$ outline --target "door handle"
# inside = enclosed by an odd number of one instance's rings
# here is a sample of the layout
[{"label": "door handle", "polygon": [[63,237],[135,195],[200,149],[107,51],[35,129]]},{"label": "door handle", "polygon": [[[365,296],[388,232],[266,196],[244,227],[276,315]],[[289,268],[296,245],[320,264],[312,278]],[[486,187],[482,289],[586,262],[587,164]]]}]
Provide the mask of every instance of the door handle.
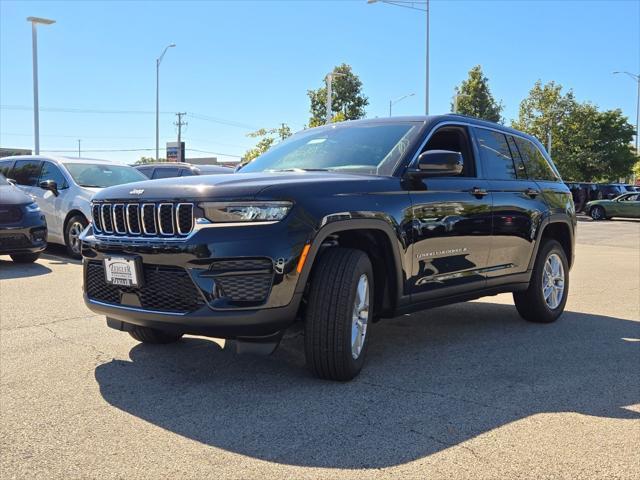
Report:
[{"label": "door handle", "polygon": [[488,194],[487,190],[479,187],[473,187],[470,191],[471,194],[479,198],[486,196]]},{"label": "door handle", "polygon": [[533,198],[537,197],[540,193],[540,191],[532,188],[528,188],[525,192],[529,197]]}]

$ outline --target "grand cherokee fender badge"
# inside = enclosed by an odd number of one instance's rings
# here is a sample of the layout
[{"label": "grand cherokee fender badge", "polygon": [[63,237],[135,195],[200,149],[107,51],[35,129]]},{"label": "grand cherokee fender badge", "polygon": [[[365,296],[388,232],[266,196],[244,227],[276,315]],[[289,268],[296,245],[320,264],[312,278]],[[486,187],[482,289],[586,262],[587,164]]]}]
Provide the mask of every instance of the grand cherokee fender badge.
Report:
[{"label": "grand cherokee fender badge", "polygon": [[416,258],[419,259],[435,257],[444,256],[448,256],[466,253],[470,250],[466,247],[462,247],[464,248],[459,248],[442,250],[425,252],[416,254]]},{"label": "grand cherokee fender badge", "polygon": [[144,193],[144,189],[133,189],[128,193],[131,195],[140,195]]}]

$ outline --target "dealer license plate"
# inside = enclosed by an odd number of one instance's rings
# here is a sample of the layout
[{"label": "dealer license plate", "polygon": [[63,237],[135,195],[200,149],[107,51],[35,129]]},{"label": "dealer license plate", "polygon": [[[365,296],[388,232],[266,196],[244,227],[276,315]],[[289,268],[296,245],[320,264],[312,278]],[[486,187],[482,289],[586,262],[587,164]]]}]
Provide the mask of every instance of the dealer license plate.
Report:
[{"label": "dealer license plate", "polygon": [[129,287],[136,287],[140,286],[141,280],[140,275],[139,264],[135,258],[113,257],[109,257],[104,260],[105,274],[106,283],[114,285]]}]

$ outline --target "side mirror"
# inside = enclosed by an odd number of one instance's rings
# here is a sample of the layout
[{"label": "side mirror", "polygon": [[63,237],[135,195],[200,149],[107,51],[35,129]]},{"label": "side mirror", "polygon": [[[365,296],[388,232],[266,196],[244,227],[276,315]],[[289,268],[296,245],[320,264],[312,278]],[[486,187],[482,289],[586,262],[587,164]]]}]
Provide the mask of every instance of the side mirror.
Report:
[{"label": "side mirror", "polygon": [[6,179],[11,185],[16,186],[17,184],[16,180],[11,178],[8,178]]},{"label": "side mirror", "polygon": [[408,173],[413,176],[421,177],[434,176],[455,176],[462,173],[464,161],[461,153],[447,150],[430,150],[424,152],[419,155],[416,161],[409,169]]},{"label": "side mirror", "polygon": [[57,183],[53,180],[46,180],[42,182],[40,182],[39,187],[43,189],[51,191],[55,196],[59,195]]}]

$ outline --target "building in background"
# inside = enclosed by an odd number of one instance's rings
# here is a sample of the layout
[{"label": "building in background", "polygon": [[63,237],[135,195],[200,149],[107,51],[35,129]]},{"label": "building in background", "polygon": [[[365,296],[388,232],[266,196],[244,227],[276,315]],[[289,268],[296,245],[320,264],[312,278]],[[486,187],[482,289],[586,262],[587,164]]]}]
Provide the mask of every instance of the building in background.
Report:
[{"label": "building in background", "polygon": [[0,146],[0,158],[19,155],[32,155],[32,151],[31,149],[9,148],[1,148]]}]

